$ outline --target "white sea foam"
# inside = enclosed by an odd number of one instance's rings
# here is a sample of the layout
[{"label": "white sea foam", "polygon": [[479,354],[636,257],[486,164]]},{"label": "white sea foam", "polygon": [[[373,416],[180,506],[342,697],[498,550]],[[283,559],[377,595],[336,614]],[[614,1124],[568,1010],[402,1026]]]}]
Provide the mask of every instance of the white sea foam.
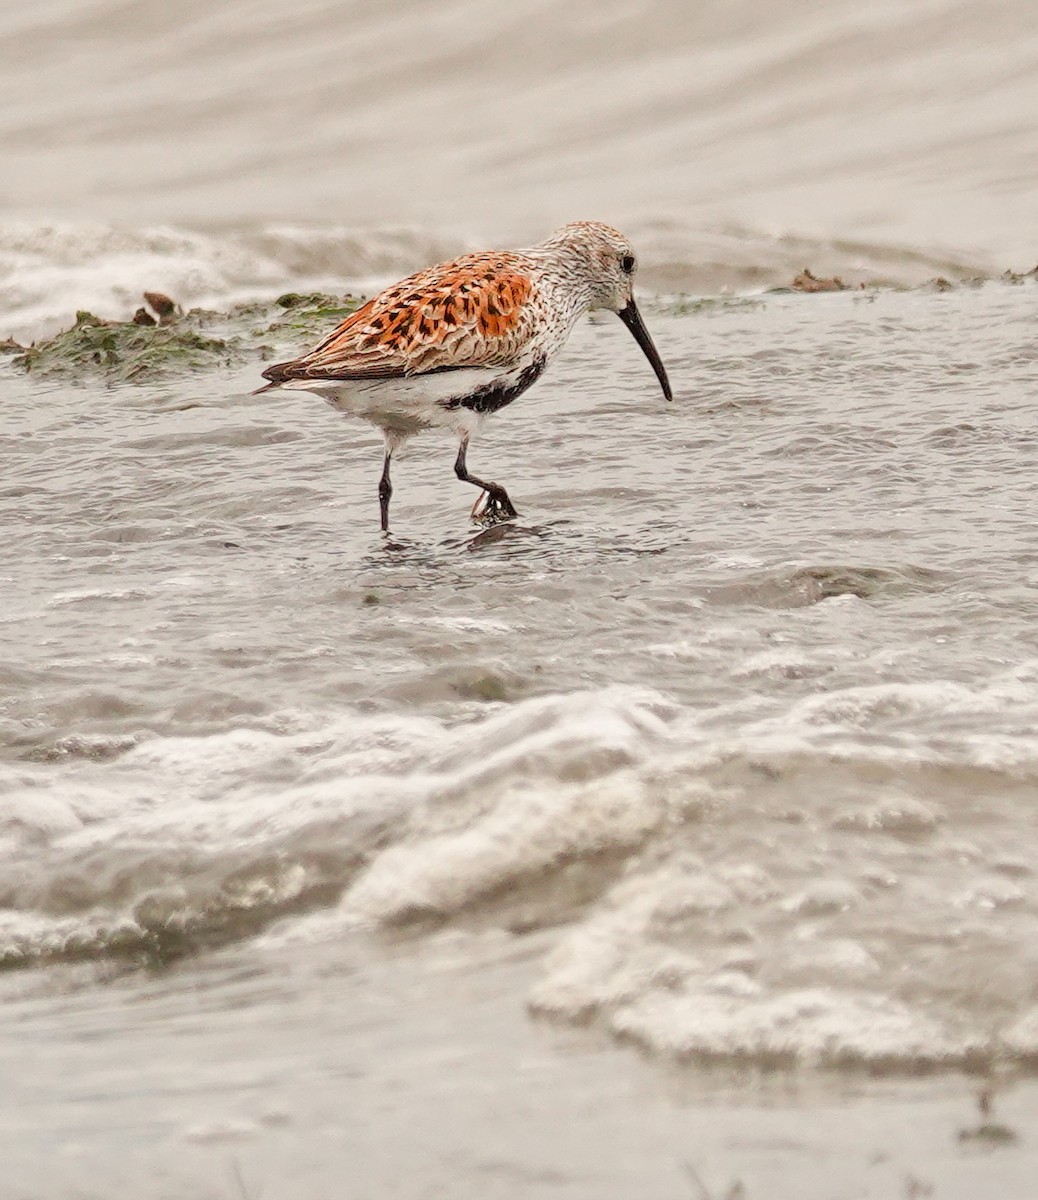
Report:
[{"label": "white sea foam", "polygon": [[105,318],[127,320],[142,303],[144,290],[166,293],[185,309],[197,307],[225,310],[235,302],[292,291],[363,292],[463,248],[458,242],[401,228],[376,228],[360,231],[338,225],[309,229],[278,225],[245,232],[200,230],[167,226],[125,226],[68,220],[40,225],[22,220],[0,222],[0,328],[4,336],[27,341],[70,324],[77,310],[87,310]]},{"label": "white sea foam", "polygon": [[[177,927],[205,937],[205,923],[306,909],[315,887],[341,891],[335,908],[279,926],[263,939],[270,946],[435,918],[440,923],[558,919],[557,898],[579,868],[583,895],[529,999],[534,1012],[564,1020],[596,1020],[617,1036],[669,1055],[831,1063],[963,1062],[991,1048],[976,1026],[948,1008],[927,963],[928,951],[965,912],[1002,912],[1038,923],[1038,903],[1029,878],[993,874],[983,851],[958,852],[955,871],[946,862],[960,823],[905,793],[860,807],[851,803],[827,747],[841,720],[844,737],[860,726],[863,709],[856,689],[830,697],[821,726],[813,703],[789,711],[780,734],[772,717],[746,727],[737,740],[706,733],[693,715],[651,691],[620,689],[524,700],[474,724],[355,715],[285,735],[245,728],[202,738],[150,738],[109,762],[74,766],[58,796],[37,786],[30,768],[4,796],[1,825],[21,843],[17,870],[6,869],[3,885],[16,900],[3,921],[8,955],[103,954]],[[863,711],[917,719],[921,705],[953,717],[972,694],[951,686],[884,688],[878,711],[871,692]],[[882,745],[856,751],[856,772],[925,763],[926,754]],[[769,819],[747,784],[765,762],[777,800]],[[966,738],[959,763],[990,760],[990,746],[977,756]],[[1034,684],[1011,690],[1017,702],[1038,703]],[[910,897],[913,906],[882,934],[876,931]],[[801,789],[820,785],[833,792],[812,805]],[[905,859],[905,847],[923,840],[927,853]],[[977,700],[984,712],[989,693],[1006,691],[998,679]],[[970,937],[1001,937],[998,925]]]}]

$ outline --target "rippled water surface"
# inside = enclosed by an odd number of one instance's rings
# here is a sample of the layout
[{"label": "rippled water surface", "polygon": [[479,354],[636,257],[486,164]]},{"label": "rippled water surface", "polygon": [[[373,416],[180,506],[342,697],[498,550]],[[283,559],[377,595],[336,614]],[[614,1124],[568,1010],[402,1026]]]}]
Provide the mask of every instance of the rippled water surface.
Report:
[{"label": "rippled water surface", "polygon": [[[474,0],[136,5],[101,0],[0,1],[0,1014],[0,1200],[324,1200],[329,1197],[794,1200],[1034,1200],[1038,1165],[1038,577],[1034,199],[1038,158],[1038,25],[1025,2],[543,0],[513,7]],[[508,487],[520,519],[488,530],[469,521],[476,490],[455,480],[451,441],[424,435],[394,463],[393,536],[378,533],[381,437],[299,392],[252,395],[265,360],[297,354],[317,338],[292,311],[267,324],[283,292],[363,293],[466,249],[530,245],[573,218],[610,221],[638,247],[640,303],[676,389],[669,406],[637,346],[613,317],[583,323],[542,381],[489,423],[468,456],[471,469]],[[157,332],[229,338],[228,366],[147,373],[24,374],[5,350],[69,327],[78,309],[125,321],[150,290],[208,310]],[[848,290],[811,296],[783,291],[805,267]]]},{"label": "rippled water surface", "polygon": [[[63,1195],[86,1163],[106,1196],[120,1179],[142,1195],[165,1195],[235,1161],[320,1192],[331,1166],[382,1112],[383,1134],[414,1118],[426,1135],[409,1167],[376,1157],[357,1170],[376,1195],[415,1184],[415,1168],[501,1196],[519,1194],[541,1170],[564,1195],[632,1195],[630,1173],[679,1189],[688,1118],[658,1093],[669,1063],[768,1071],[819,1066],[898,1079],[923,1070],[1029,1074],[1037,1060],[1038,535],[1034,525],[1034,285],[733,300],[692,307],[660,300],[645,307],[677,396],[667,406],[635,344],[612,318],[585,324],[545,380],[486,427],[469,464],[509,486],[520,520],[484,531],[468,522],[474,491],[453,479],[451,443],[419,437],[396,466],[392,537],[378,534],[379,437],[302,393],[250,394],[257,367],[136,387],[45,384],[4,367],[0,652],[0,886],[8,1027],[2,1038],[24,1129],[11,1168],[25,1190],[59,1112],[58,1166],[38,1195]],[[596,1170],[594,1146],[645,1103],[657,1116],[606,1182]],[[774,1146],[739,1154],[697,1124],[731,1174],[778,1171]],[[481,1087],[526,1107],[537,1152],[515,1149],[516,1114],[481,1117]],[[555,1156],[546,1086],[571,1106],[572,1142]],[[451,1158],[451,1119],[482,1130],[483,1158]],[[843,1166],[795,1173],[806,1194],[825,1196]],[[654,1076],[620,1048],[634,1042],[657,1059]],[[101,1069],[116,1038],[132,1064]],[[944,1196],[979,1179],[954,1167]],[[919,1147],[889,1160],[905,1172]],[[889,1147],[897,1119],[873,1135]]]}]

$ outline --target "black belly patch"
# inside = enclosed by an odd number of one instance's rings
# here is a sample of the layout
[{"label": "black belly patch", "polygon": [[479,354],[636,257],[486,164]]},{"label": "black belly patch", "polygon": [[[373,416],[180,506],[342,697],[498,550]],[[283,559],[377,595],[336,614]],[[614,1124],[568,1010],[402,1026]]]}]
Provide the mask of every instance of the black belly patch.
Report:
[{"label": "black belly patch", "polygon": [[523,370],[511,384],[489,384],[481,386],[465,396],[449,398],[440,402],[445,409],[452,410],[463,407],[479,414],[488,414],[493,413],[509,404],[534,383],[545,370],[546,360],[542,358],[534,361]]}]

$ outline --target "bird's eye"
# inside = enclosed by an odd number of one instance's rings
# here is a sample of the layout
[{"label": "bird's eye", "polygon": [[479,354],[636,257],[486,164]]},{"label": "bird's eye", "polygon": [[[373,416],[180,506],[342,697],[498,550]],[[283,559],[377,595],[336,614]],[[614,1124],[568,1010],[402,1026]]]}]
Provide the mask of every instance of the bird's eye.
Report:
[{"label": "bird's eye", "polygon": [[635,259],[633,255],[627,254],[621,260],[621,267],[624,272],[628,274],[634,273],[635,265]]}]

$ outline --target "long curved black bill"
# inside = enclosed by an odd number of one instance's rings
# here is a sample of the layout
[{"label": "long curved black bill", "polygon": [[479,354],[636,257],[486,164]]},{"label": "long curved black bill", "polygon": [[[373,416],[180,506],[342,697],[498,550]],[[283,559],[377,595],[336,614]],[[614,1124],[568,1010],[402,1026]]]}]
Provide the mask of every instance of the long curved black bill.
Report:
[{"label": "long curved black bill", "polygon": [[654,344],[632,298],[623,309],[619,310],[618,315],[631,332],[652,366],[660,382],[665,398],[670,402],[673,398],[672,391],[667,374]]}]

